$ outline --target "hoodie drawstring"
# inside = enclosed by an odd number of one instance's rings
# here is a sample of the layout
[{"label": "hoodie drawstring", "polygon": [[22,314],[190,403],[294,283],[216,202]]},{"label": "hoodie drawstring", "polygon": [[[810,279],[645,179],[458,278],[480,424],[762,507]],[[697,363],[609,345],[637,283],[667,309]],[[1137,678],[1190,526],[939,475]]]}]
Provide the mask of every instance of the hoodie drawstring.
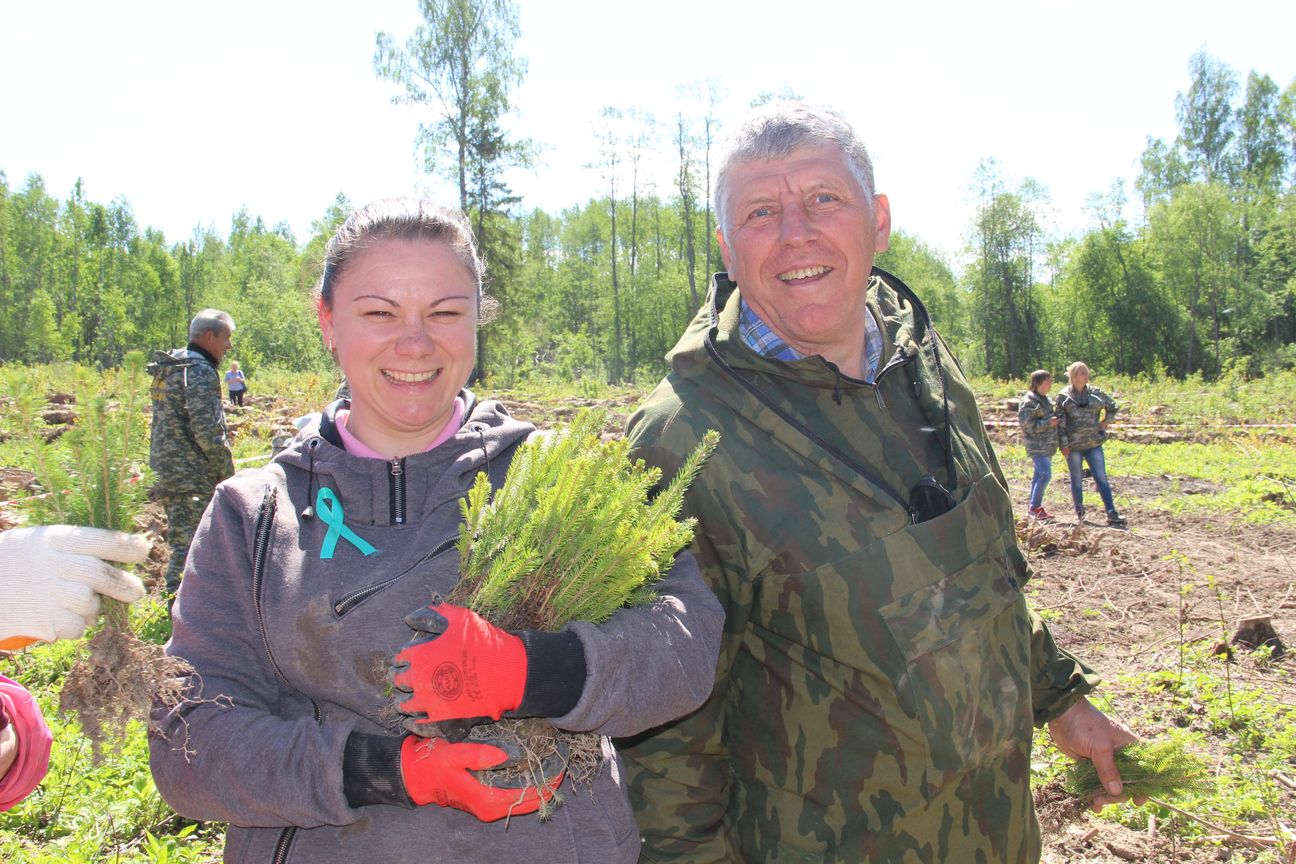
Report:
[{"label": "hoodie drawstring", "polygon": [[308,485],[307,506],[301,511],[300,516],[303,521],[311,521],[315,516],[315,510],[314,505],[316,477],[314,471],[315,451],[318,447],[321,439],[313,436],[306,444],[306,448],[308,456]]}]

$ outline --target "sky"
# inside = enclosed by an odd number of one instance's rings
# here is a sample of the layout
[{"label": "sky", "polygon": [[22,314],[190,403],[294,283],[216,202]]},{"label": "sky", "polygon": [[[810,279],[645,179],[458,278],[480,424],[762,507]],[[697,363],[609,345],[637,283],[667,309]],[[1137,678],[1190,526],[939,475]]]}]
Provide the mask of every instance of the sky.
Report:
[{"label": "sky", "polygon": [[[633,4],[607,0],[518,0],[527,78],[515,94],[508,129],[542,147],[537,170],[508,176],[524,207],[558,212],[601,193],[596,127],[602,107],[634,108],[665,121],[656,170],[659,190],[668,195],[675,164],[671,127],[678,112],[700,118],[709,91],[720,128],[734,126],[760,93],[788,91],[842,111],[870,147],[879,190],[890,198],[894,225],[958,261],[973,216],[973,175],[983,158],[995,158],[1010,187],[1032,177],[1048,189],[1053,230],[1078,233],[1088,225],[1084,202],[1123,177],[1130,192],[1148,136],[1174,138],[1176,94],[1188,88],[1188,58],[1200,49],[1238,72],[1268,74],[1283,89],[1296,77],[1296,5],[1285,0],[1121,0],[929,0],[919,3],[824,0],[664,0]],[[174,243],[207,226],[223,234],[241,208],[270,225],[286,222],[301,243],[340,192],[354,205],[390,195],[423,194],[453,204],[456,187],[420,169],[412,144],[421,117],[413,107],[393,104],[394,86],[373,74],[374,35],[382,29],[403,42],[419,21],[417,0],[228,0],[219,4],[147,0],[6,3],[0,14],[0,166],[12,191],[38,173],[51,196],[65,200],[79,177],[90,201],[128,200],[139,225],[158,228]]]}]

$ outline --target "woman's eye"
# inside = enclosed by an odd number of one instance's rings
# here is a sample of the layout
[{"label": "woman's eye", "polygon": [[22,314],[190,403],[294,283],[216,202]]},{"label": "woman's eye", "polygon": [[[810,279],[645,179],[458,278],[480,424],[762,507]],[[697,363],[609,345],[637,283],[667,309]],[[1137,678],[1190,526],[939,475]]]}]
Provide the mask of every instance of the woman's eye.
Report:
[{"label": "woman's eye", "polygon": [[765,218],[771,215],[773,211],[771,207],[759,207],[752,211],[749,218],[756,219]]},{"label": "woman's eye", "polygon": [[822,204],[831,203],[837,200],[835,194],[824,192],[815,194],[814,199],[815,203]]}]

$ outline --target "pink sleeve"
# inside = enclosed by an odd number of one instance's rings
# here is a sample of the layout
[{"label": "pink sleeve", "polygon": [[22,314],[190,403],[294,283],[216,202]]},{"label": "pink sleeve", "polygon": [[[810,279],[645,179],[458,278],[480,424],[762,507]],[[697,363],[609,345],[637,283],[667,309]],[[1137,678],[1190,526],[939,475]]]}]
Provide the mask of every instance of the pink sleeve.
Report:
[{"label": "pink sleeve", "polygon": [[47,770],[52,741],[52,735],[33,696],[20,685],[0,674],[0,710],[14,727],[19,743],[19,750],[14,762],[0,780],[0,812],[10,809],[24,799],[43,779]]}]

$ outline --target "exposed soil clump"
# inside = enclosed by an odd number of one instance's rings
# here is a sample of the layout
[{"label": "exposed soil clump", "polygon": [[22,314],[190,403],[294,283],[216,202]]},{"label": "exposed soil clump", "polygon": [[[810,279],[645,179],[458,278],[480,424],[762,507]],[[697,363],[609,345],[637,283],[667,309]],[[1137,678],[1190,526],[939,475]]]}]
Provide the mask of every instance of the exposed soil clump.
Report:
[{"label": "exposed soil clump", "polygon": [[183,696],[183,678],[194,670],[181,658],[165,656],[162,646],[139,639],[130,627],[127,607],[119,602],[104,598],[104,626],[84,644],[82,655],[68,672],[60,696],[60,712],[76,716],[91,745],[95,762],[102,760],[105,749],[119,749],[127,738],[130,721],[136,720],[150,726],[150,713],[156,702],[169,708],[179,703]]}]

